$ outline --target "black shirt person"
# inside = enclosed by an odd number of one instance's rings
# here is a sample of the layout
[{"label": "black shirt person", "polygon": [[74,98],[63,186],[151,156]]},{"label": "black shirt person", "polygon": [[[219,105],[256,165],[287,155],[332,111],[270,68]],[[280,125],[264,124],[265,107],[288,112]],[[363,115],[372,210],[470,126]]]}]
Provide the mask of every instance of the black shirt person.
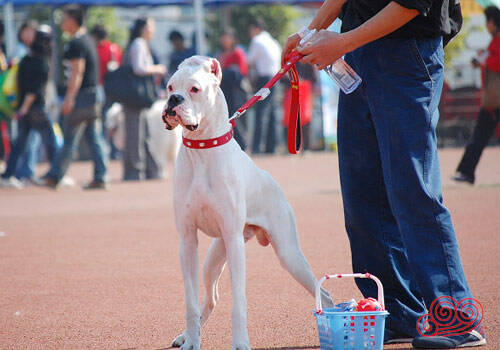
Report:
[{"label": "black shirt person", "polygon": [[99,119],[100,109],[97,92],[98,72],[98,63],[96,49],[84,26],[84,11],[82,7],[75,5],[69,5],[64,8],[64,15],[61,25],[62,30],[71,35],[71,39],[65,48],[64,57],[64,64],[67,69],[67,88],[61,111],[64,128],[64,146],[59,159],[46,176],[46,185],[50,187],[56,187],[64,176],[72,159],[73,150],[79,143],[82,132],[91,150],[94,164],[94,179],[84,189],[102,189],[106,187],[106,165],[100,130],[101,125]]},{"label": "black shirt person", "polygon": [[52,125],[44,109],[45,105],[45,91],[47,84],[49,73],[49,66],[48,62],[51,52],[51,35],[43,31],[37,31],[29,54],[24,57],[19,64],[17,79],[18,83],[18,95],[19,109],[17,113],[18,123],[18,136],[14,143],[13,147],[8,160],[6,172],[2,175],[1,186],[8,187],[22,188],[24,186],[20,182],[13,177],[15,171],[20,157],[24,153],[29,133],[33,129],[38,130],[41,135],[50,160],[56,159],[59,150],[57,145],[56,138]]},{"label": "black shirt person", "polygon": [[[346,229],[350,242],[353,270],[360,273],[368,272],[380,278],[384,286],[386,307],[390,314],[386,320],[385,343],[413,339],[413,346],[419,348],[450,348],[485,344],[486,340],[479,320],[466,325],[459,322],[468,319],[464,313],[456,310],[448,304],[433,308],[435,300],[472,300],[472,294],[466,280],[450,213],[443,202],[439,161],[435,130],[439,115],[437,111],[444,78],[444,56],[443,45],[460,29],[461,20],[459,0],[325,0],[320,10],[308,27],[319,31],[314,41],[297,49],[305,56],[303,61],[322,69],[345,55],[345,61],[364,79],[360,86],[350,94],[340,93],[338,115],[338,158]],[[442,311],[456,317],[453,326],[462,327],[462,334],[450,336],[420,336],[427,331],[419,319],[429,312],[434,316]],[[363,279],[355,281],[365,297],[377,297],[376,289],[372,282]],[[294,33],[288,40],[283,53],[283,58],[300,42],[300,36]],[[325,31],[338,16],[342,16],[342,34]]]}]

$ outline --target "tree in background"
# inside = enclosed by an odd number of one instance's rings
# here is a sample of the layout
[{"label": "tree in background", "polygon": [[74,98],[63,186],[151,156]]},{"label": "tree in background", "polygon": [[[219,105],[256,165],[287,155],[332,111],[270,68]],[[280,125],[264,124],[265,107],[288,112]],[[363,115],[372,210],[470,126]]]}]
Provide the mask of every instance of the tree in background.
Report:
[{"label": "tree in background", "polygon": [[213,18],[207,21],[208,28],[210,32],[210,45],[214,53],[219,46],[219,38],[223,29],[224,16],[229,25],[235,29],[239,42],[244,45],[248,45],[250,40],[248,33],[248,27],[250,22],[259,17],[267,26],[266,30],[283,45],[288,35],[294,31],[293,21],[300,16],[300,12],[294,7],[283,5],[256,5],[254,6],[232,6],[225,9],[217,9]]},{"label": "tree in background", "polygon": [[128,31],[126,27],[121,23],[116,13],[115,8],[111,7],[89,7],[87,15],[87,27],[89,30],[95,26],[96,24],[100,24],[104,26],[108,32],[109,40],[118,44],[123,47],[126,45],[128,37]]}]

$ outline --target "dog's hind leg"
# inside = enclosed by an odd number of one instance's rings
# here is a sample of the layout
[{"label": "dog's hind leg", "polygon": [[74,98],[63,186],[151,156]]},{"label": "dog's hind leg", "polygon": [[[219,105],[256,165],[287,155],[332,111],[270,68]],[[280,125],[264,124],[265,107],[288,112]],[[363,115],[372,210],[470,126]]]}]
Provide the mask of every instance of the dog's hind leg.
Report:
[{"label": "dog's hind leg", "polygon": [[221,238],[216,238],[212,241],[203,265],[203,281],[206,289],[206,293],[202,308],[202,310],[200,322],[202,327],[208,319],[216,304],[218,299],[218,283],[226,262],[226,252],[224,243]]},{"label": "dog's hind leg", "polygon": [[[271,242],[283,268],[284,268],[314,297],[317,280],[312,272],[308,262],[300,248],[298,238],[295,217],[290,206],[287,205],[287,220],[283,220],[279,222],[272,222],[270,229]],[[333,307],[333,302],[328,292],[322,288],[321,292],[322,302],[325,307]]]},{"label": "dog's hind leg", "polygon": [[[203,281],[205,286],[206,292],[205,298],[202,307],[200,322],[201,328],[205,324],[214,308],[218,299],[218,282],[224,268],[226,261],[226,253],[223,240],[219,238],[215,238],[212,242],[205,259],[203,266]],[[175,347],[179,347],[184,343],[186,336],[186,332],[184,332],[175,339],[172,344]]]}]

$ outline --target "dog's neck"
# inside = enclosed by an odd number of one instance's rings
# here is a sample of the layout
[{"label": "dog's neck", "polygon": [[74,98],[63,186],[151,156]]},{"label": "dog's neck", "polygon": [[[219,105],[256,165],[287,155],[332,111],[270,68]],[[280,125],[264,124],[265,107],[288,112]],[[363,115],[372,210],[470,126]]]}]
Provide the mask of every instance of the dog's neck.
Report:
[{"label": "dog's neck", "polygon": [[183,137],[188,139],[197,140],[211,139],[219,137],[230,131],[231,127],[228,118],[228,107],[225,98],[221,89],[219,87],[214,106],[208,110],[201,121],[198,129],[194,131],[183,129]]}]

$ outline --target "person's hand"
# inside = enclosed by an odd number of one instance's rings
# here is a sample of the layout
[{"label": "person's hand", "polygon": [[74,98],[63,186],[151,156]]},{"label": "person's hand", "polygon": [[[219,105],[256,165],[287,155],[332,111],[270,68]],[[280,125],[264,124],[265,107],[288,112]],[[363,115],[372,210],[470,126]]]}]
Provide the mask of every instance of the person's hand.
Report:
[{"label": "person's hand", "polygon": [[74,98],[68,97],[66,97],[63,102],[62,109],[61,108],[62,115],[66,115],[70,114],[73,110],[74,106],[75,103]]},{"label": "person's hand", "polygon": [[12,117],[13,117],[13,119],[17,120],[21,120],[26,114],[24,113],[20,113],[22,112],[18,111],[14,113]]},{"label": "person's hand", "polygon": [[285,57],[287,57],[291,51],[297,47],[301,39],[299,35],[296,33],[288,37],[287,42],[286,40],[285,46],[282,52],[281,61],[282,67],[284,64]]},{"label": "person's hand", "polygon": [[24,116],[29,112],[27,108],[22,107],[17,111],[16,116],[18,119],[23,117]]},{"label": "person's hand", "polygon": [[479,61],[475,58],[474,57],[471,61],[471,65],[476,68],[482,67],[481,66],[481,65]]},{"label": "person's hand", "polygon": [[297,49],[300,53],[304,55],[302,62],[311,64],[319,70],[321,70],[333,63],[344,55],[352,50],[347,43],[343,34],[339,34],[331,31],[322,30],[314,36],[313,40],[306,42],[303,46],[299,46]]},{"label": "person's hand", "polygon": [[155,74],[161,75],[165,75],[167,73],[167,69],[164,65],[160,64],[156,65],[155,66]]}]

